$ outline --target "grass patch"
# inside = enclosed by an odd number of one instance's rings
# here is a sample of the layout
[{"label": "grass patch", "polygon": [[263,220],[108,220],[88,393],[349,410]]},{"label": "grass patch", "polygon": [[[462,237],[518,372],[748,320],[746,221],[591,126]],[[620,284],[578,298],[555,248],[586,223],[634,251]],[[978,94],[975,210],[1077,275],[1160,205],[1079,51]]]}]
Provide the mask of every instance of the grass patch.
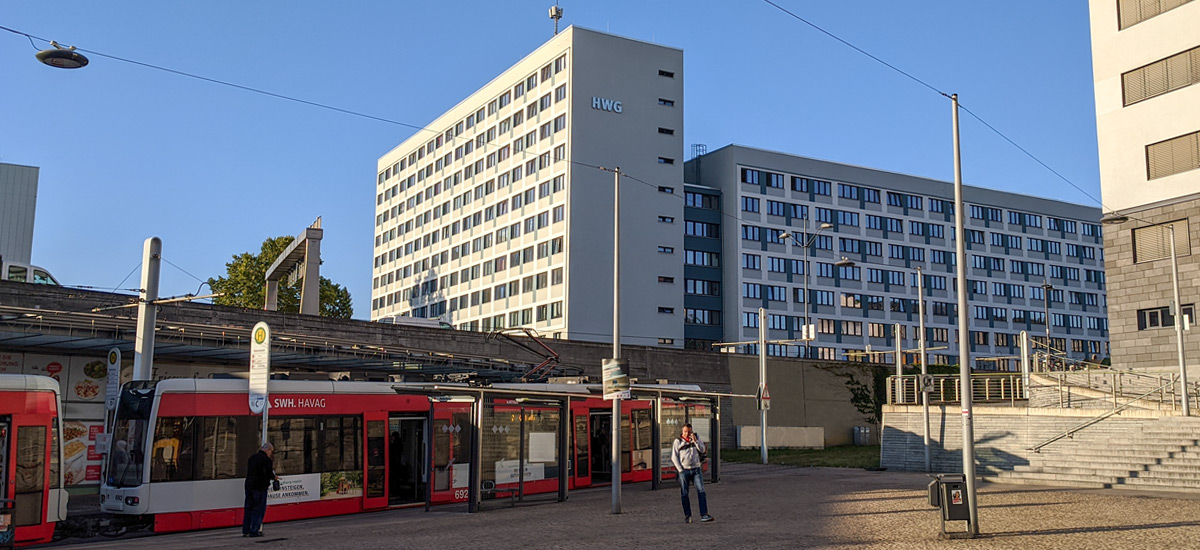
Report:
[{"label": "grass patch", "polygon": [[[877,468],[879,464],[880,446],[858,446],[846,445],[817,449],[769,449],[768,460],[770,464],[805,467]],[[721,460],[730,462],[761,463],[760,449],[721,450]]]}]

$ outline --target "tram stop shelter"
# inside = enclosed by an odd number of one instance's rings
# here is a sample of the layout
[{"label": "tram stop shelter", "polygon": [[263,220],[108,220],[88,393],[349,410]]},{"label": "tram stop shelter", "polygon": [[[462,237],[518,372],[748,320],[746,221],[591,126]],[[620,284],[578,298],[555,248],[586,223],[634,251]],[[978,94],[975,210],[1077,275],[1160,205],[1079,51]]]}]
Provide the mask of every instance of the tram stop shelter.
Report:
[{"label": "tram stop shelter", "polygon": [[[424,394],[429,397],[431,426],[425,432],[425,478],[436,481],[426,485],[426,510],[434,501],[434,484],[440,493],[452,488],[455,495],[466,496],[469,514],[480,510],[484,495],[523,501],[526,494],[557,492],[557,501],[566,501],[569,489],[611,484],[611,437],[614,424],[621,430],[621,482],[650,481],[652,490],[660,488],[663,475],[675,473],[670,459],[674,433],[689,422],[699,437],[709,445],[711,459],[707,464],[711,483],[720,481],[721,416],[720,398],[755,398],[751,395],[707,392],[694,385],[664,384],[632,384],[631,399],[622,401],[620,422],[612,421],[613,403],[603,399],[601,384],[515,383],[480,386],[449,383],[398,383],[393,388],[400,394]],[[456,437],[434,437],[443,432]],[[435,416],[435,404],[442,413]]]}]

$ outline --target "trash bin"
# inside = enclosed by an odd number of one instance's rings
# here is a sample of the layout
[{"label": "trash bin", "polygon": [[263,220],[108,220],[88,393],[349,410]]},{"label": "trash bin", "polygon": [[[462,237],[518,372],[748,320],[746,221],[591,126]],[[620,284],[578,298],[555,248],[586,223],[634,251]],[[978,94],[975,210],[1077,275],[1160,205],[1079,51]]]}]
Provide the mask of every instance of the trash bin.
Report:
[{"label": "trash bin", "polygon": [[856,446],[863,446],[870,445],[870,426],[857,426],[853,428],[853,444]]},{"label": "trash bin", "polygon": [[942,534],[949,535],[945,527],[945,521],[963,521],[970,522],[970,506],[964,474],[936,474],[927,487],[930,506],[941,508],[942,524]]},{"label": "trash bin", "polygon": [[7,548],[11,549],[15,547],[15,501],[7,499],[0,499],[0,548]]}]

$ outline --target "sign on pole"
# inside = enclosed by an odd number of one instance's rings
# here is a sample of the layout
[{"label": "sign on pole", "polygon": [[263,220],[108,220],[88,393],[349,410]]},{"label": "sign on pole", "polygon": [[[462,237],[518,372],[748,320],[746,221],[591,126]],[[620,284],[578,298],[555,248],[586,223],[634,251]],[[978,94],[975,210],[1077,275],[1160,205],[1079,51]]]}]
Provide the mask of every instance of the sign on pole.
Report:
[{"label": "sign on pole", "polygon": [[766,385],[764,384],[758,388],[758,398],[759,410],[770,410],[770,395]]},{"label": "sign on pole", "polygon": [[604,400],[627,399],[631,398],[630,386],[627,368],[627,361],[620,359],[605,358],[602,363],[602,379]]},{"label": "sign on pole", "polygon": [[270,366],[270,328],[265,322],[259,322],[253,327],[250,354],[249,391],[249,408],[253,414],[261,414],[266,410],[268,394],[268,385]]},{"label": "sign on pole", "polygon": [[114,347],[109,352],[107,356],[107,379],[105,405],[107,411],[111,411],[115,410],[119,401],[120,381],[120,371],[121,353],[119,349]]}]

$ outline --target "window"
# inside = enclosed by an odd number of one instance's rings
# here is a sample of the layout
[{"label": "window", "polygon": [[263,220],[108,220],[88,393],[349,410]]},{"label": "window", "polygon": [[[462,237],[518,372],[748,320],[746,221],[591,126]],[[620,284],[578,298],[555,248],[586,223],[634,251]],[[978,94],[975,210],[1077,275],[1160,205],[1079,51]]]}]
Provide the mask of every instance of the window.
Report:
[{"label": "window", "polygon": [[674,159],[672,158],[662,157],[658,157],[657,162],[660,164],[674,164]]},{"label": "window", "polygon": [[673,107],[675,104],[674,100],[665,99],[663,98],[659,98],[658,100],[658,104],[662,106]]},{"label": "window", "polygon": [[742,239],[752,241],[761,241],[761,231],[758,226],[746,225],[742,225]]},{"label": "window", "polygon": [[685,323],[699,325],[721,325],[720,311],[697,309],[685,309]]},{"label": "window", "polygon": [[756,213],[760,211],[760,201],[758,198],[750,197],[742,197],[741,202],[741,207],[742,211]]},{"label": "window", "polygon": [[[1171,313],[1169,307],[1152,308],[1137,311],[1138,323],[1138,330],[1145,330],[1155,328],[1174,327],[1174,317]],[[1195,325],[1195,313],[1194,304],[1187,304],[1182,307],[1183,314],[1187,317],[1189,324]]]},{"label": "window", "polygon": [[656,250],[660,253],[667,254],[672,254],[674,253],[674,249],[673,247],[663,246],[658,246]]},{"label": "window", "polygon": [[1117,4],[1118,10],[1118,23],[1120,31],[1187,3],[1192,0],[1118,0]]},{"label": "window", "polygon": [[672,129],[660,127],[658,129],[658,133],[666,135],[674,135],[675,131]]},{"label": "window", "polygon": [[1200,132],[1195,132],[1146,146],[1147,169],[1148,179],[1152,180],[1195,169],[1200,168]]},{"label": "window", "polygon": [[674,72],[659,69],[658,72],[659,76],[665,77],[668,78],[674,78],[675,74]]},{"label": "window", "polygon": [[1171,246],[1170,237],[1173,229],[1177,257],[1190,256],[1190,243],[1188,237],[1188,224],[1186,219],[1146,227],[1133,229],[1134,262],[1139,263],[1169,258]]},{"label": "window", "polygon": [[1200,61],[1200,48],[1193,48],[1122,74],[1122,84],[1124,104],[1126,106],[1200,82],[1200,73],[1196,64]]},{"label": "window", "polygon": [[742,254],[742,268],[744,269],[761,270],[761,256],[754,254]]}]

